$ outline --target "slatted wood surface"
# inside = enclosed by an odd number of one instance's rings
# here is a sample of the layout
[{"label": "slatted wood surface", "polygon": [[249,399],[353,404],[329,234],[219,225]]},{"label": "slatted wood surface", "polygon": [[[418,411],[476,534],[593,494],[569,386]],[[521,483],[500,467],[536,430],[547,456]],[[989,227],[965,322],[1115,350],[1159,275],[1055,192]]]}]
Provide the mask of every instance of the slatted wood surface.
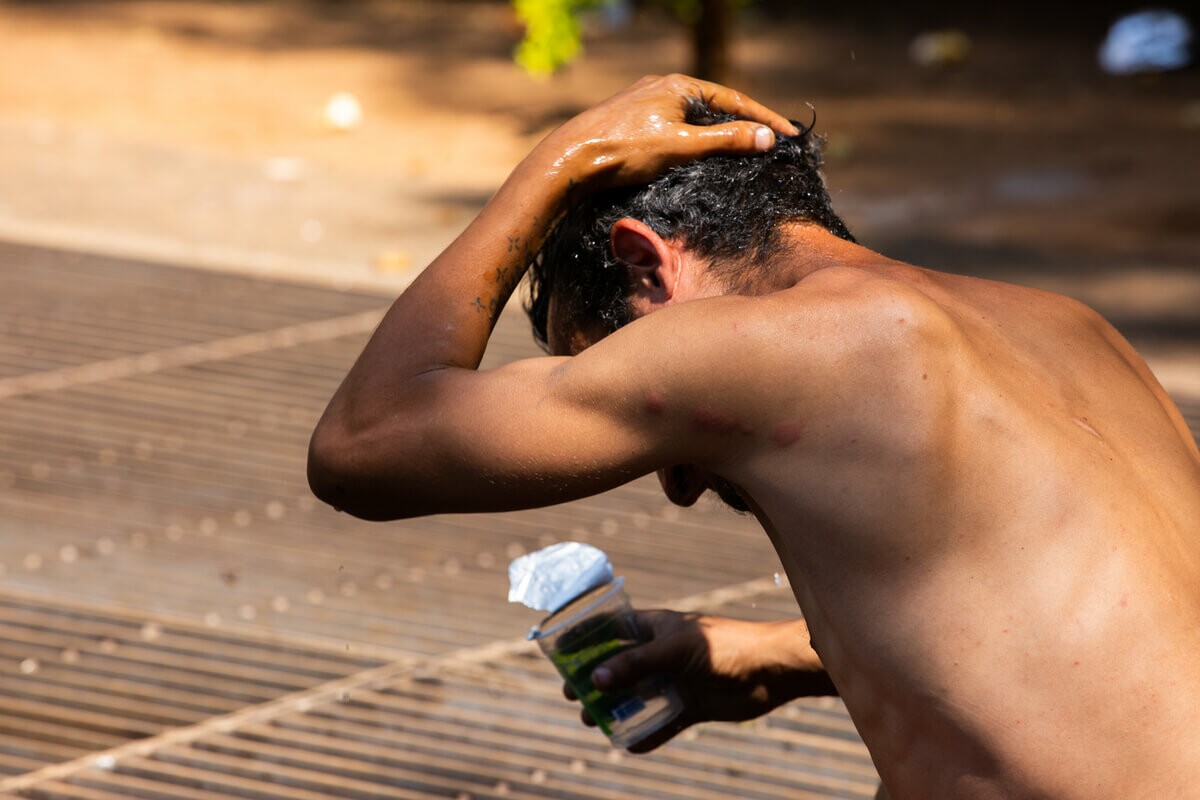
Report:
[{"label": "slatted wood surface", "polygon": [[[714,728],[650,758],[618,757],[597,733],[580,727],[547,663],[520,639],[537,615],[506,603],[506,565],[514,555],[567,538],[594,542],[609,552],[639,605],[687,601],[738,604],[768,618],[794,614],[773,550],[752,520],[710,505],[684,512],[666,503],[653,479],[596,498],[533,512],[369,524],[339,515],[313,501],[304,482],[304,454],[311,426],[390,299],[0,243],[0,701],[0,796],[89,798],[144,797],[868,797],[873,791],[873,770],[840,705],[797,707],[755,726]],[[506,312],[485,362],[486,367],[534,352],[523,317]]]}]

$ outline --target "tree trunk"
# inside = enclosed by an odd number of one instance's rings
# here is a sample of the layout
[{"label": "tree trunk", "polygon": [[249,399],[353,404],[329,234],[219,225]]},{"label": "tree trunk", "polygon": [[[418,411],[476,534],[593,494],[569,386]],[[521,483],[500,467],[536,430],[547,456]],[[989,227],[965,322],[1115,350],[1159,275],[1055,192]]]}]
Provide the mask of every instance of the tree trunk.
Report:
[{"label": "tree trunk", "polygon": [[693,57],[692,74],[699,78],[716,82],[724,82],[728,76],[729,58],[729,43],[733,17],[732,0],[701,0],[699,17],[692,26],[693,42]]}]

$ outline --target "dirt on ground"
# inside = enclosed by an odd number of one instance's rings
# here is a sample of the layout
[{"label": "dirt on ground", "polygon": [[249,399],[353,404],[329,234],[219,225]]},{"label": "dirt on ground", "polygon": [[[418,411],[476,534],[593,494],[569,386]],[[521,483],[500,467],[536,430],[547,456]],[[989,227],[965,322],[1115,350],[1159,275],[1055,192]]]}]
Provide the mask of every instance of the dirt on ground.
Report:
[{"label": "dirt on ground", "polygon": [[[1136,78],[1113,78],[1098,69],[1096,53],[1112,12],[1094,9],[1038,26],[1033,2],[1012,7],[1019,20],[938,12],[935,4],[917,5],[913,13],[875,2],[812,15],[766,2],[750,4],[736,25],[730,83],[795,117],[817,116],[817,126],[828,138],[826,171],[837,204],[865,244],[929,266],[1023,280],[1074,293],[1116,315],[1129,330],[1149,339],[1195,338],[1200,331],[1200,70]],[[361,214],[385,228],[390,196],[400,209],[408,187],[435,187],[457,210],[420,224],[454,231],[462,225],[539,137],[564,119],[645,74],[683,70],[690,60],[684,29],[660,12],[642,10],[623,28],[588,22],[583,58],[550,80],[532,79],[511,62],[521,31],[508,2],[379,0],[312,2],[257,0],[233,3],[147,1],[77,2],[0,2],[0,122],[23,126],[36,141],[40,126],[91,132],[112,140],[257,164],[287,156],[375,188]],[[971,46],[963,62],[948,68],[922,68],[909,55],[913,37],[941,26],[963,31]],[[362,104],[363,120],[351,133],[335,133],[321,121],[324,104],[336,92],[352,92]],[[137,192],[137,177],[111,192]]]}]

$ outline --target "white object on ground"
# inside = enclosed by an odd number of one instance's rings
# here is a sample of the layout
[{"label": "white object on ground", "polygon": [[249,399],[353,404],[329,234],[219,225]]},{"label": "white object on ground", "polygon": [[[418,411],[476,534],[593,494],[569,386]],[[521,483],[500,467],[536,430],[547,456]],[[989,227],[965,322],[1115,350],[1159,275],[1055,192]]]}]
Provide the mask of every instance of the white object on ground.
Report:
[{"label": "white object on ground", "polygon": [[324,118],[327,124],[332,128],[339,131],[349,131],[355,128],[362,122],[363,112],[360,102],[354,95],[348,92],[340,92],[335,94],[327,101],[324,111]]},{"label": "white object on ground", "polygon": [[1099,53],[1100,66],[1107,72],[1116,75],[1129,75],[1176,70],[1187,66],[1191,60],[1190,48],[1194,35],[1187,19],[1177,12],[1164,9],[1151,9],[1121,17],[1111,27]]}]

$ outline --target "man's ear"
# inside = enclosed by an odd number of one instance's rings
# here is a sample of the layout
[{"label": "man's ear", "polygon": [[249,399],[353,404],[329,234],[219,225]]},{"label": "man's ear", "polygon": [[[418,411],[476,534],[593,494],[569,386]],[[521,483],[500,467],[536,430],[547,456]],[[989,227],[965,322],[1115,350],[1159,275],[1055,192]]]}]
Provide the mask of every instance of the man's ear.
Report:
[{"label": "man's ear", "polygon": [[626,216],[614,223],[610,233],[610,245],[615,258],[627,266],[635,292],[655,304],[666,304],[674,294],[681,264],[679,254],[674,247],[641,221]]}]

